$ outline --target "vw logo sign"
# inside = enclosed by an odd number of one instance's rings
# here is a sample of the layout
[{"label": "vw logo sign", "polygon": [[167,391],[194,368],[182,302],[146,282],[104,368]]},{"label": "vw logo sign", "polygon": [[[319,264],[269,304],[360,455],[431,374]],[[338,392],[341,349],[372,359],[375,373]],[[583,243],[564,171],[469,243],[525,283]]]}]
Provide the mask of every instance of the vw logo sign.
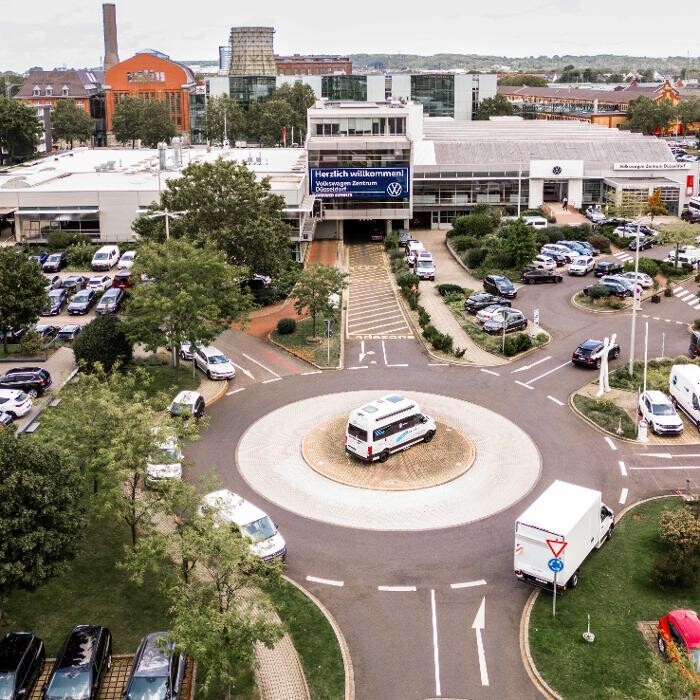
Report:
[{"label": "vw logo sign", "polygon": [[554,166],[552,169],[552,173],[555,175],[560,175],[562,172],[562,168],[559,166]]},{"label": "vw logo sign", "polygon": [[387,187],[387,193],[392,197],[397,197],[401,195],[403,190],[402,185],[397,182],[391,182]]}]

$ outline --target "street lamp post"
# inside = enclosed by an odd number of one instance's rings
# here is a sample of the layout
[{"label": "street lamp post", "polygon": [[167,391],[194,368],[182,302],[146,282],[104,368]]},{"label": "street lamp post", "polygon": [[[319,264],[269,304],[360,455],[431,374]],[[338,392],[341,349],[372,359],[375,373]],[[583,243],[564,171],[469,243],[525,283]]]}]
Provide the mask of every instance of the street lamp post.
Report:
[{"label": "street lamp post", "polygon": [[147,218],[158,218],[163,217],[165,220],[165,224],[166,240],[169,240],[170,236],[170,228],[169,223],[171,219],[176,219],[188,213],[187,210],[179,211],[169,211],[166,207],[163,211],[155,212],[146,215]]},{"label": "street lamp post", "polygon": [[[628,371],[630,378],[633,374],[633,369],[635,346],[636,320],[637,303],[636,286],[633,297],[631,329],[630,348],[630,357]],[[637,235],[636,239],[637,244],[635,248],[635,265],[634,269],[635,273],[635,285],[638,285],[637,278],[639,267],[640,244],[639,237],[639,225],[637,222]]]}]

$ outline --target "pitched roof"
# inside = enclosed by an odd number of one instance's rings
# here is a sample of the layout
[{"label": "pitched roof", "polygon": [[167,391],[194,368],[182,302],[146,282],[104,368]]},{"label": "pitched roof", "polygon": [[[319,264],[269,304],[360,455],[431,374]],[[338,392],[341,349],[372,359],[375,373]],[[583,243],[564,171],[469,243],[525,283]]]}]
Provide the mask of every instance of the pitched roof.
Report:
[{"label": "pitched roof", "polygon": [[498,93],[507,96],[517,96],[539,98],[549,98],[567,100],[579,100],[592,102],[597,99],[599,103],[625,104],[636,98],[644,96],[654,100],[663,94],[663,85],[652,87],[625,87],[621,89],[606,90],[602,89],[591,89],[539,87],[498,86]]},{"label": "pitched roof", "polygon": [[53,96],[61,98],[63,86],[68,86],[68,97],[83,98],[98,93],[101,89],[104,76],[103,71],[96,70],[68,69],[66,70],[32,71],[27,77],[15,97],[20,98],[30,98],[34,96],[34,87],[39,86],[41,97],[46,95],[46,86],[53,87]]}]

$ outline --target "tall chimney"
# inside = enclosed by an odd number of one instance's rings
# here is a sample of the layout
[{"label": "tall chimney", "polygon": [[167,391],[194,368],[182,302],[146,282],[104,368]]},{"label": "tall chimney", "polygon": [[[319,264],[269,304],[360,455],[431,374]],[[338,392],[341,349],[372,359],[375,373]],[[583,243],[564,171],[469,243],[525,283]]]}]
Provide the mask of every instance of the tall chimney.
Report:
[{"label": "tall chimney", "polygon": [[114,4],[108,3],[102,4],[103,14],[104,52],[104,69],[106,70],[119,62],[117,38],[116,13],[116,8]]}]

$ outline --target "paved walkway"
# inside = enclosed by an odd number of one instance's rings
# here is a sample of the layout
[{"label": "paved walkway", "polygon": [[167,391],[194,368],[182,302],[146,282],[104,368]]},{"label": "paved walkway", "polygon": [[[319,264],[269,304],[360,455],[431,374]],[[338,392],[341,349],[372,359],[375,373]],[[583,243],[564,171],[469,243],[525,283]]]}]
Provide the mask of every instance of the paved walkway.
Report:
[{"label": "paved walkway", "polygon": [[545,209],[548,209],[555,217],[556,221],[556,225],[571,225],[590,224],[589,220],[575,209],[569,208],[565,212],[563,209],[563,205],[558,202],[549,202],[545,204]]}]

